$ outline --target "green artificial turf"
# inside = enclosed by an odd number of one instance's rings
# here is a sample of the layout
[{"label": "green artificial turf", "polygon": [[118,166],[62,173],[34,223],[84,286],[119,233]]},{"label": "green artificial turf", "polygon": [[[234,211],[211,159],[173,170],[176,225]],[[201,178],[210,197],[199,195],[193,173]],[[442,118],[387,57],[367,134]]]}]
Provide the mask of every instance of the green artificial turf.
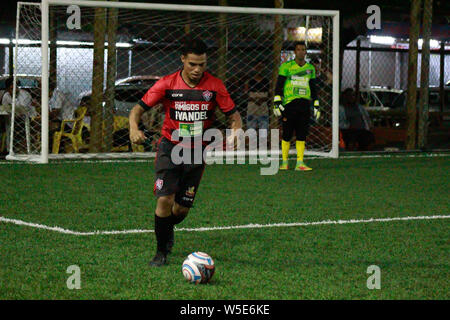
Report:
[{"label": "green artificial turf", "polygon": [[[176,243],[168,265],[161,268],[149,268],[148,263],[155,251],[155,241],[153,232],[115,235],[96,235],[80,236],[8,223],[0,222],[0,299],[301,299],[449,299],[449,219],[436,219],[344,224],[336,224],[201,231],[175,231]],[[306,163],[315,169],[310,172],[284,171],[272,176],[261,176],[259,165],[211,165],[206,168],[193,208],[179,228],[192,228],[323,221],[418,216],[448,215],[450,206],[449,193],[450,164],[448,156],[438,157],[411,157],[331,159],[310,159]],[[0,179],[2,183],[0,216],[8,218],[81,232],[141,229],[152,230],[155,205],[153,162],[125,162],[69,162],[44,165],[14,164],[0,164]],[[204,251],[212,256],[216,264],[216,273],[208,285],[192,285],[185,281],[181,272],[181,263],[191,251]],[[81,290],[69,290],[65,282],[72,275],[65,271],[72,265],[80,266],[81,273]],[[381,289],[367,289],[367,267],[377,265],[381,272]]]}]

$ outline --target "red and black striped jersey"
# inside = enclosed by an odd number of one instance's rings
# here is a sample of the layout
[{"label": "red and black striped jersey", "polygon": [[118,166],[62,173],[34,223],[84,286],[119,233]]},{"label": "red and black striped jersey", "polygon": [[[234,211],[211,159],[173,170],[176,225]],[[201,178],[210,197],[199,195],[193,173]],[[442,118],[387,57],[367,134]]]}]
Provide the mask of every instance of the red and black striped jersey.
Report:
[{"label": "red and black striped jersey", "polygon": [[236,110],[235,105],[222,81],[207,72],[204,73],[198,85],[192,88],[186,84],[181,75],[181,70],[159,79],[147,92],[138,103],[146,110],[162,102],[164,108],[165,116],[162,128],[162,135],[174,143],[179,142],[172,140],[172,131],[179,129],[179,137],[193,137],[204,133],[202,132],[211,127],[215,118],[215,109],[217,106],[227,115],[233,114]]}]

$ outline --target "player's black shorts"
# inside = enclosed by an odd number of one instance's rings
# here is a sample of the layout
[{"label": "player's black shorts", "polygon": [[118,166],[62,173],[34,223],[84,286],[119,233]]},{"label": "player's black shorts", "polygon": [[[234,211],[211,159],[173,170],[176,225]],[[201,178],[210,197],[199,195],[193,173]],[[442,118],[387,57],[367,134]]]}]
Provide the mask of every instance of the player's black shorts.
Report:
[{"label": "player's black shorts", "polygon": [[311,114],[310,108],[311,104],[310,100],[304,99],[295,99],[285,105],[285,109],[283,113],[282,122],[282,139],[285,141],[290,141],[295,131],[296,136],[296,140],[305,141],[308,134],[309,129],[309,125]]},{"label": "player's black shorts", "polygon": [[195,164],[193,160],[193,152],[191,152],[192,156],[191,164],[174,164],[171,157],[172,150],[175,145],[166,138],[164,136],[159,143],[155,163],[155,176],[154,193],[156,197],[166,196],[168,195],[175,194],[175,202],[182,206],[191,208],[193,204],[202,176],[205,166],[203,159],[201,164]]}]

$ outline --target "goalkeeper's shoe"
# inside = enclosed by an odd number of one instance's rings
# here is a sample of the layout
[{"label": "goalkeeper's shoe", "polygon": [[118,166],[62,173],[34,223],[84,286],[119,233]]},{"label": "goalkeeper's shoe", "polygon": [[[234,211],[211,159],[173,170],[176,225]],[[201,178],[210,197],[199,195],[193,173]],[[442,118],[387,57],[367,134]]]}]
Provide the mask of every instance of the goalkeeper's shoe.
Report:
[{"label": "goalkeeper's shoe", "polygon": [[306,165],[303,161],[297,161],[295,169],[297,171],[309,171],[313,169],[307,166]]},{"label": "goalkeeper's shoe", "polygon": [[163,252],[159,251],[158,250],[154,258],[150,261],[149,265],[152,267],[160,267],[167,264],[167,254]]},{"label": "goalkeeper's shoe", "polygon": [[288,162],[289,161],[282,161],[281,166],[280,164],[279,170],[287,170],[289,169]]}]

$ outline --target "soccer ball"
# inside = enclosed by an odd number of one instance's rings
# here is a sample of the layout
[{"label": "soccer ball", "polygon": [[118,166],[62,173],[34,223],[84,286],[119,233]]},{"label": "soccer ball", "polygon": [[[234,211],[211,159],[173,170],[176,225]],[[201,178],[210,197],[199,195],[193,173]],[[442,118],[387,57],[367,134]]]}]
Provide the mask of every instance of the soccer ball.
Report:
[{"label": "soccer ball", "polygon": [[204,283],[208,283],[212,277],[214,273],[215,269],[214,261],[208,254],[201,252],[192,252],[184,261],[182,267],[182,272],[187,281],[195,284]]}]

